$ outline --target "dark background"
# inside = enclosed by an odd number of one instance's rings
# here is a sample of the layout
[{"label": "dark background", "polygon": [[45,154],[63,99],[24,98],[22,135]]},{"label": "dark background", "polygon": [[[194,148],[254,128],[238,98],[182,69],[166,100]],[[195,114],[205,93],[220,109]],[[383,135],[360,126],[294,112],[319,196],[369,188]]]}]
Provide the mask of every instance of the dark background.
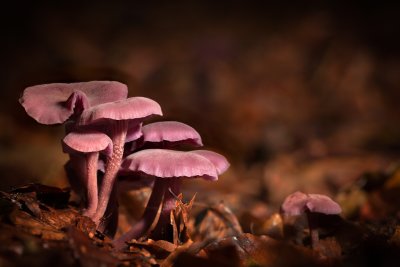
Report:
[{"label": "dark background", "polygon": [[266,166],[282,155],[291,155],[300,151],[309,157],[322,157],[368,153],[396,158],[400,147],[399,106],[400,94],[400,30],[399,9],[393,4],[380,4],[376,1],[367,2],[307,1],[165,1],[146,3],[142,1],[116,2],[88,1],[49,2],[33,1],[12,1],[0,11],[1,38],[0,47],[0,190],[34,181],[66,187],[63,165],[67,158],[61,151],[60,143],[63,133],[63,127],[39,125],[25,113],[17,100],[25,87],[49,82],[73,82],[95,80],[115,80],[128,84],[130,96],[147,96],[159,102],[167,119],[177,120],[190,124],[199,131],[207,148],[225,154],[233,166],[223,179],[227,181],[243,181],[263,178]]}]

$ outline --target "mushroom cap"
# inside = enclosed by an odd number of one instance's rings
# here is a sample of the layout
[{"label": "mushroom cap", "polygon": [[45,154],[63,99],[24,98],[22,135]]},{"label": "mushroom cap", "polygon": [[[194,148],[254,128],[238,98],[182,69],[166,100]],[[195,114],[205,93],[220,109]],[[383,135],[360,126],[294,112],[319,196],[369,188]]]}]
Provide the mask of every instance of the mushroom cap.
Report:
[{"label": "mushroom cap", "polygon": [[216,169],[210,161],[204,157],[194,153],[163,149],[145,149],[132,154],[126,157],[123,161],[121,167],[123,171],[129,171],[140,172],[160,178],[188,177],[190,178],[201,177],[207,180],[218,180],[218,174]]},{"label": "mushroom cap", "polygon": [[303,214],[307,210],[311,212],[320,213],[328,215],[339,214],[342,210],[338,203],[337,203],[327,196],[319,194],[305,194],[299,191],[297,191],[286,198],[281,206],[283,213],[289,216],[294,216]]},{"label": "mushroom cap", "polygon": [[160,122],[156,122],[145,125],[142,127],[143,137],[143,142],[151,142],[156,143],[166,141],[173,143],[177,142],[181,143],[181,142],[190,144],[196,146],[203,146],[201,138],[199,133],[195,129],[188,125],[180,122],[174,121],[162,121]]},{"label": "mushroom cap", "polygon": [[152,115],[162,115],[161,107],[158,103],[151,99],[143,97],[133,97],[117,101],[100,104],[96,106],[91,107],[83,111],[78,122],[80,126],[96,124],[101,124],[105,123],[109,120],[140,120]]},{"label": "mushroom cap", "polygon": [[113,146],[112,141],[106,134],[99,132],[92,131],[88,132],[72,132],[65,136],[63,140],[63,151],[66,153],[74,153],[79,152],[83,153],[100,152],[108,156],[112,155]]},{"label": "mushroom cap", "polygon": [[342,212],[340,205],[327,196],[319,194],[308,194],[309,198],[307,202],[306,206],[310,212],[316,212],[326,214],[338,214]]},{"label": "mushroom cap", "polygon": [[289,216],[295,216],[303,214],[305,212],[305,208],[308,198],[307,194],[305,194],[299,191],[297,191],[293,193],[286,197],[282,205],[281,204],[281,209],[283,213]]},{"label": "mushroom cap", "polygon": [[220,154],[212,151],[206,150],[194,150],[189,152],[194,153],[202,156],[208,159],[215,167],[219,176],[221,174],[223,173],[229,168],[230,164],[226,158]]},{"label": "mushroom cap", "polygon": [[19,100],[29,116],[33,118],[38,122],[44,124],[54,124],[63,123],[75,113],[92,106],[108,102],[120,100],[126,98],[128,91],[126,85],[115,81],[88,81],[90,82],[68,83],[55,83],[32,86],[25,89],[22,96]]}]

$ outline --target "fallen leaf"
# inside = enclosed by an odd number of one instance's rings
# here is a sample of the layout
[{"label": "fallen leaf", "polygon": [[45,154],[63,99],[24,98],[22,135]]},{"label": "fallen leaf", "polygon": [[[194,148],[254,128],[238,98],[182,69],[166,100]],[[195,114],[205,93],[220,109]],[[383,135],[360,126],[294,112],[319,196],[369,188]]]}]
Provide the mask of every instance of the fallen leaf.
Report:
[{"label": "fallen leaf", "polygon": [[217,205],[208,207],[202,211],[197,214],[195,225],[195,230],[194,234],[201,240],[215,239],[222,238],[229,236],[234,236],[239,235],[243,232],[239,222],[236,217],[229,208],[222,203],[220,203]]},{"label": "fallen leaf", "polygon": [[170,217],[173,230],[173,242],[176,246],[187,242],[190,238],[188,227],[189,227],[189,218],[190,212],[193,206],[196,195],[193,196],[191,200],[187,203],[183,203],[182,198],[183,200],[183,195],[181,194],[176,197],[176,207],[171,213]]},{"label": "fallen leaf", "polygon": [[103,266],[117,266],[119,262],[117,259],[110,255],[110,251],[99,247],[93,244],[92,240],[85,234],[74,227],[69,227],[67,231],[68,238],[70,246],[74,253],[75,258],[80,262],[81,266],[89,267]]}]

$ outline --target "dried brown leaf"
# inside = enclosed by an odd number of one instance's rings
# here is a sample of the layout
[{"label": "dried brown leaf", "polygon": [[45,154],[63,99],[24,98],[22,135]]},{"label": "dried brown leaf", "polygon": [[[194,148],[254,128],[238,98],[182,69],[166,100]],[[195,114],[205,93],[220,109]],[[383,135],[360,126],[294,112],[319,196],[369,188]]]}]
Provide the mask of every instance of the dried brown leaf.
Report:
[{"label": "dried brown leaf", "polygon": [[[64,199],[68,195],[67,191],[52,187],[35,184],[15,189],[9,193],[2,192],[1,196],[5,199],[14,204],[13,210],[8,216],[9,220],[16,226],[33,235],[39,236],[45,240],[61,240],[66,239],[66,235],[64,229],[72,226],[76,226],[82,231],[90,235],[94,236],[95,230],[95,225],[90,219],[81,215],[75,210],[69,207],[62,209],[57,209],[52,207],[58,205],[50,203],[51,197],[60,203],[60,199]],[[51,205],[49,206],[36,198],[39,196]]]},{"label": "dried brown leaf", "polygon": [[178,245],[187,242],[190,238],[188,227],[189,227],[189,220],[190,212],[193,206],[196,195],[193,196],[191,200],[187,203],[183,203],[182,199],[184,195],[180,194],[176,198],[176,207],[172,212],[171,210],[170,220],[173,230],[173,244]]},{"label": "dried brown leaf", "polygon": [[20,228],[24,230],[24,231],[33,235],[42,237],[42,239],[51,240],[60,240],[65,239],[65,233],[50,225],[41,221],[41,220],[33,217],[29,214],[23,211],[15,209],[10,215],[9,219],[15,226]]},{"label": "dried brown leaf", "polygon": [[36,199],[40,202],[50,206],[59,208],[67,206],[70,195],[70,189],[62,189],[55,187],[34,183],[31,183],[24,186],[22,186],[11,191],[10,193],[16,194],[18,193],[25,194],[30,193],[34,193]]},{"label": "dried brown leaf", "polygon": [[283,221],[281,215],[278,213],[274,213],[264,222],[260,230],[259,228],[258,231],[259,233],[269,235],[267,236],[273,237],[277,239],[282,239],[283,237]]},{"label": "dried brown leaf", "polygon": [[214,251],[222,248],[220,247],[233,246],[238,256],[238,261],[240,262],[240,266],[254,266],[252,265],[261,266],[311,266],[316,263],[315,254],[312,250],[301,247],[298,247],[282,241],[275,240],[266,236],[257,236],[250,234],[242,234],[238,236],[228,237],[217,241],[211,244],[205,249],[208,255],[214,255]]},{"label": "dried brown leaf", "polygon": [[242,234],[243,232],[238,220],[229,208],[222,203],[206,208],[197,215],[196,222],[196,226],[194,234],[196,238],[202,240],[219,239],[230,236],[234,236]]},{"label": "dried brown leaf", "polygon": [[129,242],[128,243],[130,247],[130,249],[138,248],[142,249],[143,248],[150,252],[157,259],[163,259],[167,257],[170,253],[174,251],[177,247],[176,245],[167,241],[161,240],[155,240],[149,239],[145,241],[143,241],[133,240]]},{"label": "dried brown leaf", "polygon": [[192,244],[192,241],[189,241],[184,244],[180,246],[179,246],[173,251],[169,254],[161,264],[160,266],[163,267],[170,267],[175,266],[174,261],[175,263],[176,258],[182,253],[188,250]]},{"label": "dried brown leaf", "polygon": [[67,233],[70,246],[74,253],[75,258],[80,262],[81,266],[93,267],[101,265],[104,266],[117,266],[119,262],[117,259],[110,255],[110,251],[99,247],[93,244],[92,240],[85,234],[74,227],[69,227]]}]

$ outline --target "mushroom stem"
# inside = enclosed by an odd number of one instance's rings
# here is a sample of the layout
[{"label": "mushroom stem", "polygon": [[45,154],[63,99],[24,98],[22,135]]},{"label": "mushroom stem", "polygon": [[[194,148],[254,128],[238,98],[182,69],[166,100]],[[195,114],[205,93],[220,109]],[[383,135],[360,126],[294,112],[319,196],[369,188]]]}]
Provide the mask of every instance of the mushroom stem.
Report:
[{"label": "mushroom stem", "polygon": [[108,204],[107,208],[101,221],[98,226],[98,231],[102,232],[105,235],[111,238],[111,239],[114,237],[117,230],[118,224],[118,211],[119,207],[118,198],[118,194],[116,185],[114,185]]},{"label": "mushroom stem", "polygon": [[97,173],[97,165],[99,156],[99,152],[93,152],[91,153],[87,153],[86,158],[86,174],[87,180],[85,184],[87,185],[87,206],[85,212],[84,210],[84,215],[91,217],[96,212],[98,201],[98,196]]},{"label": "mushroom stem", "polygon": [[141,236],[142,236],[149,230],[156,218],[161,204],[162,202],[165,189],[167,186],[167,182],[162,179],[156,179],[152,192],[143,214],[141,218],[129,231],[125,233],[117,239],[113,241],[113,245],[116,250],[120,250],[124,248],[126,242],[132,239],[136,239]]},{"label": "mushroom stem", "polygon": [[309,211],[306,212],[307,216],[308,224],[309,228],[311,245],[312,248],[315,249],[318,247],[319,240],[318,223],[318,218],[317,214],[316,214]]},{"label": "mushroom stem", "polygon": [[87,209],[87,192],[88,188],[86,182],[86,161],[84,156],[79,154],[69,154],[70,159],[64,166],[67,176],[68,181],[73,191],[78,194],[81,199],[81,207],[84,202],[84,209]]},{"label": "mushroom stem", "polygon": [[101,185],[98,204],[96,212],[93,217],[93,221],[98,225],[106,210],[113,186],[122,160],[126,135],[128,127],[128,123],[125,119],[120,121],[116,121],[114,122],[110,133],[113,144],[113,153],[111,157],[107,160],[104,177]]},{"label": "mushroom stem", "polygon": [[151,234],[151,238],[158,240],[163,240],[172,241],[172,234],[171,223],[170,218],[171,212],[176,206],[176,196],[180,193],[180,189],[181,181],[179,178],[172,178],[168,179],[168,183],[164,190],[164,196],[161,210],[158,222]]}]

